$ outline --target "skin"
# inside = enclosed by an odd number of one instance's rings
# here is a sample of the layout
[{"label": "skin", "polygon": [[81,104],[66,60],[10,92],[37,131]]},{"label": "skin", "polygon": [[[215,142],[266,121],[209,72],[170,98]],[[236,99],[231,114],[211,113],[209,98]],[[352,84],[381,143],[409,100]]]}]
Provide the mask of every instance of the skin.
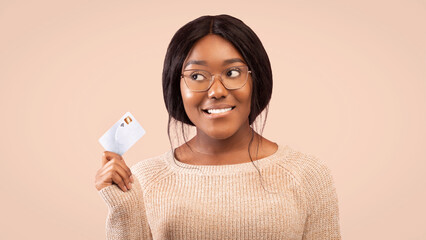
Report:
[{"label": "skin", "polygon": [[[250,158],[248,152],[248,148],[252,133],[248,118],[250,111],[252,91],[252,79],[250,73],[246,84],[241,89],[230,90],[226,89],[221,82],[219,76],[222,71],[230,67],[235,66],[247,65],[238,50],[227,40],[217,35],[209,34],[195,43],[184,62],[182,71],[192,69],[199,69],[206,70],[213,74],[217,74],[212,85],[208,91],[202,92],[195,92],[190,90],[186,85],[183,78],[181,78],[180,87],[184,107],[187,115],[194,124],[196,128],[196,134],[188,143],[194,151],[192,151],[184,144],[176,149],[175,156],[179,161],[190,164],[199,165],[212,165],[235,164],[239,163],[250,162]],[[276,152],[278,145],[262,137],[254,131],[254,138],[251,147],[251,154],[253,161],[270,155]],[[236,106],[229,115],[221,118],[211,119],[206,118],[205,113],[201,110],[213,104],[219,104],[221,103]],[[222,66],[224,61],[232,58],[239,58],[244,62],[237,62]],[[190,64],[186,66],[186,63],[193,60],[205,61],[207,66],[196,64]],[[256,159],[256,150],[258,141],[260,144]]]}]

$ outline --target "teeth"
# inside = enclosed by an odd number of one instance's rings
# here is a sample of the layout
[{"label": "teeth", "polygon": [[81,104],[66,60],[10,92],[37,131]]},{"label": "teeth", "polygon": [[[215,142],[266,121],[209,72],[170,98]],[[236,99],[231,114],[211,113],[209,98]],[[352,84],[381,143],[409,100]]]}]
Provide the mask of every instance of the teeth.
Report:
[{"label": "teeth", "polygon": [[207,109],[208,113],[212,114],[213,113],[221,113],[226,112],[232,109],[232,107],[224,109],[210,109],[208,111]]}]

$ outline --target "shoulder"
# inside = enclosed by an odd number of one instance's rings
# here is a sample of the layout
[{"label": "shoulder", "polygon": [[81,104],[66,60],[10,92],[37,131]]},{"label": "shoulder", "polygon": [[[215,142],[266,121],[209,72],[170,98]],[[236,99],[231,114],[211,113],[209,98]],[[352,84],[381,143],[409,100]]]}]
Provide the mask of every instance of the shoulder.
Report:
[{"label": "shoulder", "polygon": [[321,159],[314,155],[304,152],[302,152],[287,145],[285,147],[285,151],[284,158],[280,161],[279,165],[287,170],[304,188],[307,192],[314,190],[322,185],[327,185],[332,184],[332,174],[330,170],[325,161]]},{"label": "shoulder", "polygon": [[161,154],[145,159],[141,160],[132,166],[130,168],[132,173],[139,181],[141,185],[142,189],[147,189],[150,185],[162,180],[173,174],[173,173],[167,163],[169,161],[165,160],[170,156],[170,150]]},{"label": "shoulder", "polygon": [[281,161],[281,165],[291,173],[298,182],[304,195],[310,211],[314,211],[322,206],[331,206],[337,202],[337,195],[332,173],[330,169],[325,162],[325,161],[311,154],[305,153],[291,148],[287,148],[287,152],[283,161]]}]

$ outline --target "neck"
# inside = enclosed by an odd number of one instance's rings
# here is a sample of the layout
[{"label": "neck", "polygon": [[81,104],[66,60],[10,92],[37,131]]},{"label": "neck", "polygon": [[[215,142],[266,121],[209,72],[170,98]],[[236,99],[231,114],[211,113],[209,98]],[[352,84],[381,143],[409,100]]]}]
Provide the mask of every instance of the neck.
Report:
[{"label": "neck", "polygon": [[253,140],[252,145],[257,144],[258,138],[259,135],[252,129],[247,120],[246,124],[244,124],[231,136],[227,138],[223,139],[219,139],[213,138],[209,136],[197,128],[197,133],[195,137],[191,141],[196,151],[202,153],[206,155],[224,155],[238,151],[246,151],[253,134]]}]

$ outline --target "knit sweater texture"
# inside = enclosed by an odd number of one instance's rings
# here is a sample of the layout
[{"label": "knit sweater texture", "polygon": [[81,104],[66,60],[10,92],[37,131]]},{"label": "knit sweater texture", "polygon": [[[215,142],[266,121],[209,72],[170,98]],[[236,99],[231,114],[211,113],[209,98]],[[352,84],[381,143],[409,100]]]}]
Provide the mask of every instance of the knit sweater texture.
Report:
[{"label": "knit sweater texture", "polygon": [[106,220],[106,239],[125,239],[129,240],[144,239],[245,239],[317,240],[341,239],[339,221],[338,199],[331,172],[324,162],[315,156],[299,152],[288,146],[278,145],[278,150],[270,156],[249,162],[227,165],[193,165],[178,161],[171,150],[160,155],[140,161],[130,168],[135,180],[131,189],[124,193],[115,183],[98,191],[108,208],[108,214]]}]

